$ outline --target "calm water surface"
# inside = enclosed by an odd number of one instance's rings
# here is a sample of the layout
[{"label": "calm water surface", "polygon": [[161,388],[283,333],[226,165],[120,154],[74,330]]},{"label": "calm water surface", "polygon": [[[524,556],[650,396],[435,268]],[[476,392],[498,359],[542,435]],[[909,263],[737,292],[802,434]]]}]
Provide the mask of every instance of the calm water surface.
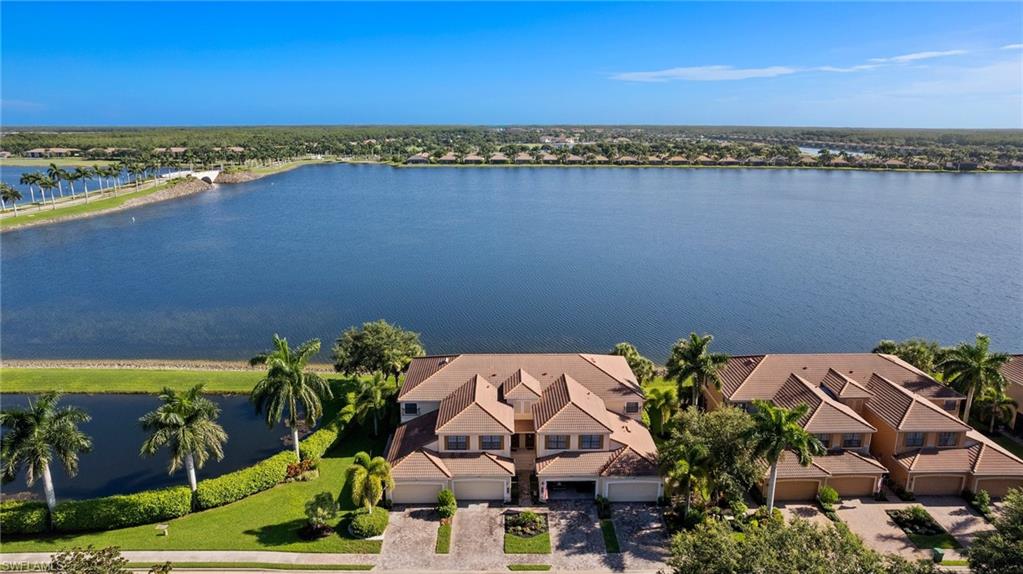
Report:
[{"label": "calm water surface", "polygon": [[[77,406],[87,411],[93,419],[79,427],[93,440],[93,452],[80,455],[78,475],[70,479],[58,463],[51,469],[58,498],[84,498],[134,492],[146,489],[188,484],[184,469],[168,476],[169,450],[144,459],[139,456],[139,449],[146,436],[138,422],[139,417],[159,406],[159,400],[153,395],[98,395],[70,394],[63,397],[60,404]],[[282,426],[269,430],[262,418],[256,416],[247,396],[228,396],[210,395],[222,410],[218,420],[229,436],[223,461],[210,460],[197,474],[199,479],[216,476],[245,467],[287,448],[280,439],[289,432]],[[1,399],[5,408],[24,407],[31,397],[24,395],[4,395]],[[4,487],[5,494],[29,490],[20,476],[15,482]],[[41,477],[31,489],[42,496]]]},{"label": "calm water surface", "polygon": [[1002,349],[1023,349],[1023,177],[1010,174],[949,174],[795,170],[492,168],[397,169],[370,165],[310,166],[247,184],[220,187],[197,196],[97,218],[2,235],[2,345],[4,357],[110,357],[245,358],[266,347],[274,330],[295,340],[318,337],[328,344],[346,326],[382,317],[421,332],[428,351],[603,351],[622,339],[633,341],[648,355],[663,360],[673,340],[693,330],[715,333],[719,349],[733,353],[868,350],[880,339],[922,336],[950,343],[988,332]]}]

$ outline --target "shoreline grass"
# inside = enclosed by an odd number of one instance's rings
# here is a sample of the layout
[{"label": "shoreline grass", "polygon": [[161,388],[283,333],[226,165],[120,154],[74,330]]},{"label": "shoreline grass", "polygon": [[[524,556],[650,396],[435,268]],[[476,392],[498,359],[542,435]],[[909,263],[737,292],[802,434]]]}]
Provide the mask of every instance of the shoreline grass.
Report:
[{"label": "shoreline grass", "polygon": [[13,394],[38,393],[52,391],[98,394],[110,393],[125,394],[148,394],[157,393],[165,387],[184,390],[205,382],[207,392],[223,394],[247,394],[263,375],[261,371],[144,369],[136,368],[19,368],[2,367],[0,371],[0,393]]},{"label": "shoreline grass", "polygon": [[51,163],[60,166],[89,166],[89,167],[110,165],[116,162],[109,160],[94,160],[80,157],[60,158],[56,157],[52,158],[32,158],[10,157],[0,161],[0,168],[13,167],[48,167]]},{"label": "shoreline grass", "polygon": [[112,210],[121,206],[130,200],[143,198],[181,183],[180,181],[168,181],[137,191],[131,191],[128,185],[124,186],[116,197],[105,191],[103,197],[92,200],[88,203],[84,203],[63,207],[59,203],[56,210],[44,208],[30,213],[22,212],[16,217],[12,216],[0,219],[0,230],[15,229],[20,227],[64,217],[72,217],[86,215],[97,215],[105,211]]}]

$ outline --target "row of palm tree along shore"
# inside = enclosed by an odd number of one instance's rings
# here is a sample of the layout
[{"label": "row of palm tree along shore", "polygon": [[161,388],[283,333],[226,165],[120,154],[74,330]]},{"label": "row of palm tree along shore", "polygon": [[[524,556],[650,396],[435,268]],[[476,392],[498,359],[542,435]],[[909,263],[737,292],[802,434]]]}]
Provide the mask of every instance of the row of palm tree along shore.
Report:
[{"label": "row of palm tree along shore", "polygon": [[[78,426],[92,419],[86,411],[74,406],[59,406],[61,394],[51,391],[28,403],[27,407],[0,410],[0,425],[5,431],[0,446],[3,481],[12,480],[23,472],[29,487],[42,478],[46,502],[52,513],[57,504],[51,475],[51,463],[59,461],[69,477],[77,475],[79,454],[92,451],[92,440]],[[221,410],[216,403],[204,396],[204,385],[200,384],[181,393],[165,387],[159,394],[160,406],[139,418],[139,424],[149,434],[140,447],[140,456],[152,456],[166,449],[170,458],[168,471],[171,475],[184,467],[189,486],[194,493],[197,489],[196,469],[200,469],[212,458],[222,460],[228,435],[217,421]],[[323,400],[331,398],[333,394],[327,381],[307,369],[308,361],[320,351],[320,340],[310,340],[292,350],[286,340],[274,335],[272,349],[251,359],[250,364],[266,366],[266,374],[253,388],[250,399],[257,413],[264,417],[268,427],[272,428],[283,421],[290,430],[290,442],[298,461],[300,457],[299,428],[313,425],[323,415]],[[394,387],[379,375],[371,379],[362,379],[354,394],[356,418],[362,423],[372,418],[375,427],[390,405]],[[379,466],[380,461],[373,458],[371,467]]]},{"label": "row of palm tree along shore", "polygon": [[[59,394],[49,392],[25,408],[0,410],[2,477],[7,482],[23,472],[29,485],[41,476],[47,504],[51,510],[57,505],[50,472],[51,463],[59,459],[69,477],[76,474],[79,453],[91,451],[92,441],[77,427],[90,419],[85,410],[71,406],[58,408]],[[644,387],[659,375],[674,383],[674,388],[658,385],[649,389],[645,406],[654,436],[662,442],[675,435],[669,429],[690,413],[706,408],[700,399],[706,390],[722,387],[721,374],[730,356],[709,351],[713,336],[694,333],[675,342],[665,367],[658,368],[629,343],[618,343],[610,353],[623,356]],[[372,421],[375,436],[382,430],[379,425],[392,411],[399,376],[415,356],[426,354],[416,334],[379,320],[344,332],[333,349],[336,369],[343,373],[375,372],[375,377],[359,379],[356,391],[348,395],[361,425]],[[310,340],[293,349],[275,333],[271,349],[250,359],[250,365],[266,367],[266,375],[255,384],[249,399],[270,428],[284,421],[290,430],[296,460],[300,460],[299,426],[314,424],[323,415],[323,400],[333,397],[329,383],[308,368],[309,360],[320,351],[320,340]],[[180,393],[166,388],[159,394],[161,405],[138,421],[149,434],[139,449],[142,456],[152,456],[167,448],[171,475],[184,467],[191,491],[197,490],[196,471],[212,457],[221,460],[228,435],[217,422],[220,407],[203,396],[203,384]],[[1006,382],[1000,370],[1010,356],[990,351],[990,338],[979,334],[974,342],[943,349],[935,343],[920,340],[882,341],[873,352],[891,353],[938,378],[967,396],[964,420],[975,405],[978,415],[996,418],[1007,412],[1003,407],[1015,403],[1005,396]],[[817,438],[797,423],[807,410],[806,404],[789,409],[758,402],[749,435],[743,437],[772,468],[768,507],[772,507],[777,465],[784,450],[793,450],[804,465],[826,450]],[[694,473],[701,455],[697,443],[692,450],[666,447],[660,464],[670,484],[685,496],[687,517]],[[364,461],[375,469],[373,479],[388,482],[389,466],[378,458]],[[386,376],[394,375],[394,385]],[[973,405],[975,394],[981,398]]]},{"label": "row of palm tree along shore", "polygon": [[[74,186],[77,181],[83,182],[81,191],[87,204],[90,199],[89,181],[94,180],[98,182],[98,186],[92,190],[92,194],[112,192],[114,196],[121,187],[129,183],[133,184],[136,190],[147,179],[156,179],[159,175],[160,166],[155,163],[132,162],[134,163],[117,163],[104,166],[86,167],[85,166],[65,169],[53,163],[43,172],[27,172],[22,175],[19,182],[28,187],[31,204],[37,204],[36,189],[40,192],[39,205],[46,205],[48,194],[51,206],[56,210],[57,196],[65,197],[65,182],[71,199],[78,198],[79,190]],[[17,215],[17,202],[25,198],[23,193],[7,183],[0,183],[0,209],[7,211],[9,202]],[[123,176],[129,177],[130,181],[122,183]]]},{"label": "row of palm tree along shore", "polygon": [[809,154],[761,156],[757,155],[735,156],[725,154],[705,155],[628,155],[608,156],[597,152],[575,153],[565,150],[548,150],[536,149],[531,151],[505,152],[500,151],[488,154],[481,152],[458,152],[452,151],[422,152],[406,157],[403,163],[409,165],[605,165],[632,166],[676,166],[705,167],[716,166],[846,168],[873,169],[903,169],[945,171],[1023,171],[1023,161],[994,163],[990,162],[981,163],[965,160],[955,160],[939,163],[924,157],[888,158],[822,150],[816,155]]}]

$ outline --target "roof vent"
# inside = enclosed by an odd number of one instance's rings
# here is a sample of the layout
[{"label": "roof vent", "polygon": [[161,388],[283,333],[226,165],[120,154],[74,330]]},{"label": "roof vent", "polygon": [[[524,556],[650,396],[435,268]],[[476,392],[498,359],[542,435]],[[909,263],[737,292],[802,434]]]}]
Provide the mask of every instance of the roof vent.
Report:
[{"label": "roof vent", "polygon": [[442,359],[441,364],[447,364],[450,362],[450,358],[448,357],[446,357]]}]

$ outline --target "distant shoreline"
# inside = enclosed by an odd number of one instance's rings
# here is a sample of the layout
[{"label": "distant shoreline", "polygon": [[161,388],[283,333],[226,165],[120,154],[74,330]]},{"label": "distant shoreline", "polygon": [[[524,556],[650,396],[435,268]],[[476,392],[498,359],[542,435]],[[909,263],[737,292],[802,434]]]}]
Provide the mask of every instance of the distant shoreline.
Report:
[{"label": "distant shoreline", "polygon": [[399,168],[545,168],[582,168],[599,169],[603,168],[630,169],[670,169],[775,170],[814,170],[844,172],[855,171],[889,173],[935,173],[955,175],[964,174],[1016,174],[1023,175],[1023,171],[1011,170],[964,170],[960,171],[939,169],[866,167],[856,166],[845,167],[789,165],[785,166],[717,165],[654,165],[650,164],[636,165],[606,164],[512,164],[414,164],[373,161],[345,162],[340,163],[374,163]]}]

